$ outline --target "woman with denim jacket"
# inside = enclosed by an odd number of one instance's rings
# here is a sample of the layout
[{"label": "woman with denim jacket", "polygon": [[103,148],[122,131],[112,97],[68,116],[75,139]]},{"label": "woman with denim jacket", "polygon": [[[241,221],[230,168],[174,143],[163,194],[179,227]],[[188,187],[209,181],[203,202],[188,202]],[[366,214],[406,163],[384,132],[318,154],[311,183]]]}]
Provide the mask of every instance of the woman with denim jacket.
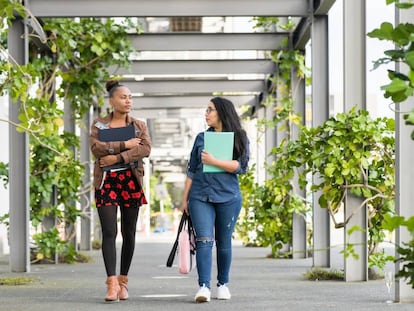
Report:
[{"label": "woman with denim jacket", "polygon": [[[205,113],[205,119],[208,126],[207,131],[224,132],[234,132],[233,160],[222,160],[215,158],[204,149],[204,131],[198,134],[194,143],[188,165],[181,210],[190,215],[196,234],[196,259],[199,288],[195,296],[195,302],[210,302],[211,291],[212,253],[214,241],[216,243],[217,261],[217,299],[230,299],[231,295],[227,285],[229,281],[229,275],[232,258],[232,235],[241,207],[242,200],[239,185],[238,174],[245,173],[248,167],[249,155],[249,143],[246,132],[242,129],[240,119],[232,102],[222,97],[214,97],[209,103]],[[209,173],[203,173],[203,164],[213,165],[223,170],[223,172]]]},{"label": "woman with denim jacket", "polygon": [[[136,227],[140,205],[147,203],[143,190],[143,181],[144,169],[142,160],[150,155],[151,147],[151,140],[145,123],[128,115],[132,107],[132,96],[130,90],[116,81],[111,81],[106,82],[106,87],[109,97],[109,102],[112,107],[112,112],[106,116],[96,118],[91,126],[90,139],[90,149],[96,159],[94,166],[95,201],[102,229],[102,253],[107,277],[106,281],[107,291],[105,298],[105,302],[115,302],[128,299],[127,277],[134,252]],[[99,131],[114,128],[121,128],[133,125],[135,132],[135,137],[122,141],[100,141]],[[116,277],[116,257],[117,215],[118,206],[120,208],[121,222],[122,245],[120,261],[120,274]],[[109,170],[108,167],[117,164],[118,168]]]}]

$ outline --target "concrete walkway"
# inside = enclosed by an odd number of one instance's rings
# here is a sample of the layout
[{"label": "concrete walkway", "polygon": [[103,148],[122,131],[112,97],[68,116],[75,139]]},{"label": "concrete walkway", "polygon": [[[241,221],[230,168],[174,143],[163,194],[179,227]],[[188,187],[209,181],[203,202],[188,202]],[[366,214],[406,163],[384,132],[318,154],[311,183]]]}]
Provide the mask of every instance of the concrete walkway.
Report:
[{"label": "concrete walkway", "polygon": [[[105,294],[105,276],[104,267],[100,251],[85,252],[93,258],[95,262],[82,264],[32,265],[31,272],[22,275],[38,277],[38,281],[33,284],[17,286],[0,286],[0,311],[61,311],[146,310],[210,310],[238,310],[284,310],[288,311],[319,310],[414,310],[414,304],[386,304],[387,294],[384,280],[364,282],[321,281],[317,282],[306,280],[303,275],[312,265],[311,259],[292,260],[288,259],[266,259],[269,249],[259,248],[247,248],[235,242],[230,287],[232,294],[232,299],[228,301],[217,301],[213,287],[211,303],[195,304],[193,300],[197,287],[197,275],[195,270],[188,275],[180,275],[176,267],[166,268],[165,263],[174,238],[155,234],[150,238],[138,236],[136,250],[129,277],[130,300],[112,304],[104,303],[103,298]],[[0,258],[0,277],[17,276],[17,273],[10,273],[7,258]]]}]

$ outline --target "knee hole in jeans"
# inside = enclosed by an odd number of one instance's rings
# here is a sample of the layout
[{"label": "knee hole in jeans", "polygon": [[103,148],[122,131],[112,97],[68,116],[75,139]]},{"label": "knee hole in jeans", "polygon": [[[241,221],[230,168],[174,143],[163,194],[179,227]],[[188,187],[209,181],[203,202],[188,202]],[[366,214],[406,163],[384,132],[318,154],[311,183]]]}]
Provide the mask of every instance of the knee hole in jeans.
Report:
[{"label": "knee hole in jeans", "polygon": [[197,237],[196,240],[197,242],[208,243],[210,243],[208,242],[212,243],[214,242],[214,238],[204,237]]}]

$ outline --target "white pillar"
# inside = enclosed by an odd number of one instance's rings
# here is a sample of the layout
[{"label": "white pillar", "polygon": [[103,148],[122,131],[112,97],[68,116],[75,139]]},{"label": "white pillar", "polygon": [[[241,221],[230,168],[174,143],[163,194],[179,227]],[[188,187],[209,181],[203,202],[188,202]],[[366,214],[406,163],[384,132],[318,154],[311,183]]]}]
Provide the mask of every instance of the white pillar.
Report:
[{"label": "white pillar", "polygon": [[[315,127],[322,125],[329,117],[329,76],[328,29],[328,16],[314,16],[311,28],[312,58],[312,126]],[[327,208],[321,208],[318,202],[321,192],[316,192],[313,196],[313,267],[330,267],[330,254],[329,250],[330,244],[330,220]],[[318,177],[314,177],[313,183],[317,184],[320,183]]]},{"label": "white pillar", "polygon": [[[307,235],[306,228],[306,215],[299,214],[293,213],[292,244],[292,252],[293,250],[292,258],[306,258],[307,254],[306,235]],[[304,125],[305,123],[305,99],[305,83],[304,79],[299,79],[297,76],[297,71],[294,67],[292,70],[292,92],[294,103],[294,111],[301,114],[302,118],[301,124]],[[293,182],[295,189],[295,193],[302,197],[306,197],[306,191],[299,188],[298,177],[297,174]],[[293,140],[297,139],[299,135],[299,131],[297,125],[292,125],[291,134]]]},{"label": "white pillar", "polygon": [[[343,2],[344,13],[344,108],[345,112],[349,111],[355,104],[360,109],[366,109],[366,46],[365,42],[366,38],[365,15],[365,0],[348,0]],[[364,281],[368,280],[367,222],[367,212],[366,208],[358,209],[363,200],[348,193],[345,200],[345,219],[352,215],[355,210],[359,209],[351,218],[351,219],[345,227],[344,234],[345,244],[353,244],[354,251],[359,257],[348,256],[344,258],[345,264],[345,281]],[[360,227],[363,231],[355,231],[349,236],[347,231],[354,226]]]},{"label": "white pillar", "polygon": [[84,164],[85,168],[85,174],[83,178],[83,187],[90,185],[89,186],[82,195],[80,199],[80,205],[83,212],[84,216],[81,217],[80,226],[80,250],[92,250],[92,232],[93,216],[92,209],[93,197],[92,190],[93,188],[90,184],[92,179],[91,168],[92,164],[91,159],[91,154],[89,144],[89,137],[91,120],[92,116],[90,111],[84,115],[83,123],[80,129],[80,161]]},{"label": "white pillar", "polygon": [[[29,233],[29,206],[30,196],[29,192],[30,188],[29,181],[29,138],[27,134],[17,132],[15,126],[10,125],[9,138],[9,186],[10,201],[9,218],[10,222],[9,227],[10,259],[9,257],[10,267],[12,272],[30,272],[30,256]],[[21,19],[14,19],[8,33],[8,49],[13,58],[20,64],[27,64],[28,60],[28,32]],[[15,103],[10,100],[9,107],[9,119],[15,123],[19,123],[20,103]]]},{"label": "white pillar", "polygon": [[[414,142],[411,138],[411,133],[414,129],[413,126],[406,125],[402,115],[399,111],[410,111],[414,109],[414,98],[412,97],[403,103],[397,105],[396,110],[396,167],[395,171],[396,175],[396,206],[398,214],[405,217],[407,219],[414,215],[412,203],[414,202],[414,192],[412,188],[414,177],[414,168],[412,158],[414,151]],[[395,285],[395,300],[402,303],[414,302],[414,291],[412,287],[406,284],[406,280],[400,279]],[[396,24],[403,23],[413,23],[414,19],[414,8],[408,9],[396,10]],[[402,228],[396,231],[396,245],[403,246],[403,243],[407,243],[413,238],[405,228]],[[396,271],[400,271],[402,264],[400,263],[396,263]],[[396,70],[406,71],[406,68],[400,68]],[[397,258],[399,254],[396,254]]]}]

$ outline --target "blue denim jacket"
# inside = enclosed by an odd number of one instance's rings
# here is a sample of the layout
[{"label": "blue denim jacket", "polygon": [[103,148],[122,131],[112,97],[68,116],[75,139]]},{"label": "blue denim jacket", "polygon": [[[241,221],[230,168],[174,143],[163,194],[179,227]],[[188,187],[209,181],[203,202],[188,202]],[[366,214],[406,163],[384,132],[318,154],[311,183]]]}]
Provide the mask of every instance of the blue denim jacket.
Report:
[{"label": "blue denim jacket", "polygon": [[[242,174],[247,171],[249,158],[249,140],[247,143],[246,150],[247,150],[246,154],[238,159],[239,163],[238,169],[233,173],[224,172],[214,173],[203,173],[203,165],[201,161],[201,154],[204,147],[204,132],[202,132],[197,135],[191,153],[187,169],[187,176],[192,180],[192,184],[189,195],[189,199],[195,199],[207,202],[221,203],[230,201],[235,197],[240,195],[240,190],[239,185],[238,174]],[[213,129],[211,128],[207,130],[213,131]]]}]

